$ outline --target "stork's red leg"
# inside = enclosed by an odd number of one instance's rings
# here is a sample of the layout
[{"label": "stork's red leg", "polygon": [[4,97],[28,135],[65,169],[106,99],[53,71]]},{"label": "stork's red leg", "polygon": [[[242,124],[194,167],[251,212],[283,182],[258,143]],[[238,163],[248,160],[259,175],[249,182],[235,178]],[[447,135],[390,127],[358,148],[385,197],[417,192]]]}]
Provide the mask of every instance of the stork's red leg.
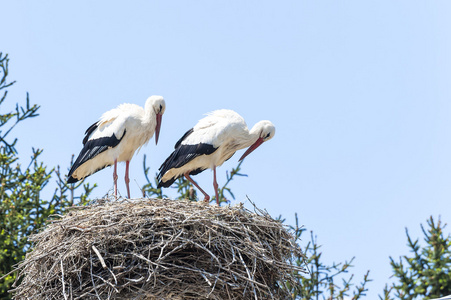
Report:
[{"label": "stork's red leg", "polygon": [[216,178],[216,166],[214,166],[213,169],[214,179],[213,184],[215,191],[216,201],[218,206],[220,205],[219,201],[218,184]]},{"label": "stork's red leg", "polygon": [[130,182],[129,175],[129,165],[130,161],[126,161],[125,179],[125,180],[127,191],[128,199],[130,199],[130,195],[129,182]]},{"label": "stork's red leg", "polygon": [[114,162],[114,170],[113,174],[114,186],[114,194],[116,198],[117,196],[117,178],[118,180],[117,171],[117,159],[115,159]]},{"label": "stork's red leg", "polygon": [[184,175],[186,178],[188,180],[198,188],[203,194],[205,198],[204,197],[204,201],[208,203],[210,199],[209,195],[203,190],[200,187],[194,180],[193,181],[189,175],[189,172],[186,172]]}]

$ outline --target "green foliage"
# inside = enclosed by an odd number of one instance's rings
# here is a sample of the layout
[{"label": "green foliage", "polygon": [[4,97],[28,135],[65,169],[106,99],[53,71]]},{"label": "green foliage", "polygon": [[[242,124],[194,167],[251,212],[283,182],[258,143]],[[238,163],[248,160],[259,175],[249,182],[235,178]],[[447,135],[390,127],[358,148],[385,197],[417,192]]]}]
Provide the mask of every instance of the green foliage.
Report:
[{"label": "green foliage", "polygon": [[162,188],[157,188],[158,184],[158,180],[154,176],[153,184],[149,178],[149,167],[147,167],[146,162],[146,155],[144,155],[143,162],[143,169],[144,173],[147,183],[141,188],[143,195],[143,197],[151,197],[160,199],[167,198],[167,196],[163,193]]},{"label": "green foliage", "polygon": [[[0,128],[3,130],[0,130],[0,141],[2,149],[2,152],[9,153],[16,153],[15,145],[17,141],[17,137],[11,142],[7,142],[6,138],[15,126],[20,122],[28,118],[38,116],[37,111],[40,107],[36,105],[30,106],[28,92],[27,94],[26,108],[20,107],[16,103],[16,107],[15,112],[4,113],[0,115]],[[8,92],[6,89],[15,83],[13,82],[8,83],[6,80],[8,73],[8,67],[9,61],[8,56],[0,52],[0,66],[1,70],[0,73],[3,79],[0,79],[0,91],[4,92],[0,100],[0,106],[4,102],[7,96]]]},{"label": "green foliage", "polygon": [[[16,274],[12,272],[13,266],[23,260],[26,252],[31,246],[27,239],[28,236],[44,226],[47,219],[54,214],[61,214],[65,208],[74,204],[74,199],[78,198],[79,202],[83,202],[95,186],[84,185],[84,192],[78,197],[74,197],[74,192],[81,184],[76,186],[67,184],[60,174],[60,169],[48,169],[39,159],[42,149],[32,149],[32,155],[25,169],[21,164],[23,159],[19,159],[18,153],[15,147],[17,143],[17,138],[10,138],[13,129],[22,122],[30,118],[36,117],[39,106],[31,105],[27,93],[26,106],[16,105],[15,111],[0,114],[0,234],[0,299],[10,299],[11,295],[7,292],[10,288],[15,279]],[[0,66],[1,70],[0,91],[9,87],[15,82],[7,83],[8,67],[8,57],[0,52]],[[57,186],[50,200],[41,199],[41,192],[51,179],[52,173],[57,175]],[[0,101],[0,107],[4,102],[7,95],[6,89]]]},{"label": "green foliage", "polygon": [[185,199],[187,199],[191,201],[198,201],[197,192],[197,191],[189,181],[183,176],[178,178],[175,182],[175,189],[177,189],[178,196],[176,199],[180,200]]},{"label": "green foliage", "polygon": [[439,217],[437,224],[434,220],[432,216],[427,221],[428,226],[427,231],[421,224],[421,227],[426,245],[420,246],[418,238],[413,242],[406,227],[407,242],[411,255],[407,255],[400,257],[399,262],[390,257],[390,261],[396,281],[390,288],[386,287],[383,295],[379,299],[395,299],[390,297],[391,291],[394,291],[396,299],[429,299],[442,297],[451,294],[451,236],[444,236],[443,230],[447,225],[442,223]]},{"label": "green foliage", "polygon": [[[241,165],[243,161],[240,161],[237,166],[237,167],[231,169],[230,174],[227,170],[226,172],[226,177],[227,179],[225,184],[220,188],[218,188],[219,199],[220,199],[219,203],[223,203],[223,202],[227,203],[229,202],[225,196],[225,194],[226,190],[228,194],[234,199],[236,198],[229,187],[227,187],[229,183],[233,180],[234,176],[246,176],[248,175],[239,173],[241,169]],[[212,200],[215,200],[215,195]]]},{"label": "green foliage", "polygon": [[[367,290],[366,286],[369,281],[369,270],[364,276],[360,284],[355,286],[352,282],[355,275],[346,276],[352,266],[353,258],[349,262],[339,263],[334,263],[331,265],[326,265],[322,260],[322,252],[319,251],[321,247],[317,242],[317,238],[311,230],[310,235],[310,239],[303,248],[303,252],[307,258],[306,260],[300,258],[295,262],[299,266],[307,266],[309,271],[308,275],[296,272],[297,282],[295,286],[287,286],[294,299],[346,299],[358,300],[362,298]],[[290,227],[293,232],[296,241],[300,241],[302,235],[307,229],[299,227],[297,214],[295,214],[296,225]],[[352,291],[352,296],[349,295]]]}]

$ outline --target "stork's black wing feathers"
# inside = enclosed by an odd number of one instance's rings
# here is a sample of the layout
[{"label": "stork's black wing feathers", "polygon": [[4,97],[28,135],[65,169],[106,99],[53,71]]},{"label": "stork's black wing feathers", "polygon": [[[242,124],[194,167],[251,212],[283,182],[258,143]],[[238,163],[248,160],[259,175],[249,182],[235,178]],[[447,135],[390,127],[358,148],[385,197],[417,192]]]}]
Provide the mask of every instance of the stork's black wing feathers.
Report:
[{"label": "stork's black wing feathers", "polygon": [[97,129],[98,125],[98,122],[96,122],[90,126],[85,132],[85,136],[83,140],[83,145],[85,145],[88,140],[89,137],[94,130]]},{"label": "stork's black wing feathers", "polygon": [[176,149],[181,145],[182,141],[186,139],[193,131],[193,128],[192,128],[186,132],[177,142],[174,147]]},{"label": "stork's black wing feathers", "polygon": [[[177,147],[159,168],[160,173],[156,176],[159,182],[158,187],[168,187],[178,178],[172,178],[166,182],[162,182],[161,180],[165,173],[171,169],[175,168],[179,168],[188,163],[198,156],[211,154],[217,150],[213,145],[209,144],[201,143],[193,145],[185,145],[181,144],[182,139],[175,145],[179,147]],[[194,170],[190,171],[190,175],[194,175],[199,173],[206,169],[201,168]],[[188,136],[193,131],[185,133],[184,137]]]},{"label": "stork's black wing feathers", "polygon": [[[116,147],[125,135],[126,131],[125,129],[122,136],[119,140],[114,134],[110,137],[104,137],[96,139],[88,140],[84,143],[84,146],[75,162],[69,172],[67,182],[72,183],[76,182],[80,179],[76,179],[71,176],[76,169],[83,164],[94,157],[110,148]],[[87,133],[91,127],[96,126],[95,124],[88,128]],[[91,131],[95,129],[94,127]]]}]

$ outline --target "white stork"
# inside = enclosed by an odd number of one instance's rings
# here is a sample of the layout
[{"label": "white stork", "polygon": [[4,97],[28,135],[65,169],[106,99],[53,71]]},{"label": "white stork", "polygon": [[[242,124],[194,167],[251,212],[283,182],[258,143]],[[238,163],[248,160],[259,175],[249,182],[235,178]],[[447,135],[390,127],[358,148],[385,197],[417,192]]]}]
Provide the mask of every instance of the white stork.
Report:
[{"label": "white stork", "polygon": [[204,200],[208,202],[210,198],[190,176],[198,174],[208,168],[213,169],[213,183],[217,204],[219,205],[218,185],[216,179],[216,167],[220,166],[227,160],[233,156],[236,151],[244,148],[249,147],[247,151],[241,156],[240,161],[264,142],[269,140],[275,135],[275,126],[269,121],[260,121],[249,131],[243,118],[237,113],[231,110],[222,109],[214,111],[198,122],[192,129],[188,130],[176,144],[174,152],[168,157],[159,169],[159,173],[157,177],[159,181],[158,187],[169,187],[175,180],[183,175],[203,193],[205,197]]},{"label": "white stork", "polygon": [[125,180],[128,198],[130,198],[129,180],[129,164],[135,152],[148,142],[155,132],[155,140],[157,145],[159,133],[163,114],[166,106],[163,97],[154,95],[148,98],[143,108],[137,105],[125,103],[120,105],[116,108],[104,113],[99,120],[87,129],[83,141],[83,148],[68,174],[68,183],[74,183],[87,177],[108,166],[114,165],[113,180],[114,178],[114,193],[117,197],[117,162],[126,161]]}]

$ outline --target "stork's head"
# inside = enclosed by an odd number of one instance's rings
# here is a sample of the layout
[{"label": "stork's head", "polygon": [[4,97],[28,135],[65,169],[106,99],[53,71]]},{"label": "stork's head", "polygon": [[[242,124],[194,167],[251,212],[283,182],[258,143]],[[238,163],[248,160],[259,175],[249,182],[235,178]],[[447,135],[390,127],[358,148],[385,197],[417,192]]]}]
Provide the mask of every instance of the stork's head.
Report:
[{"label": "stork's head", "polygon": [[267,120],[263,120],[254,125],[250,132],[250,136],[257,136],[257,140],[252,144],[242,156],[239,160],[241,161],[242,160],[248,155],[262,144],[262,143],[267,141],[271,139],[275,134],[275,127],[273,123]]},{"label": "stork's head", "polygon": [[160,128],[161,128],[162,116],[165,111],[166,107],[164,99],[162,96],[152,95],[154,96],[149,97],[147,101],[146,102],[146,107],[150,106],[150,109],[152,109],[156,117],[155,136],[156,145],[158,143]]}]

